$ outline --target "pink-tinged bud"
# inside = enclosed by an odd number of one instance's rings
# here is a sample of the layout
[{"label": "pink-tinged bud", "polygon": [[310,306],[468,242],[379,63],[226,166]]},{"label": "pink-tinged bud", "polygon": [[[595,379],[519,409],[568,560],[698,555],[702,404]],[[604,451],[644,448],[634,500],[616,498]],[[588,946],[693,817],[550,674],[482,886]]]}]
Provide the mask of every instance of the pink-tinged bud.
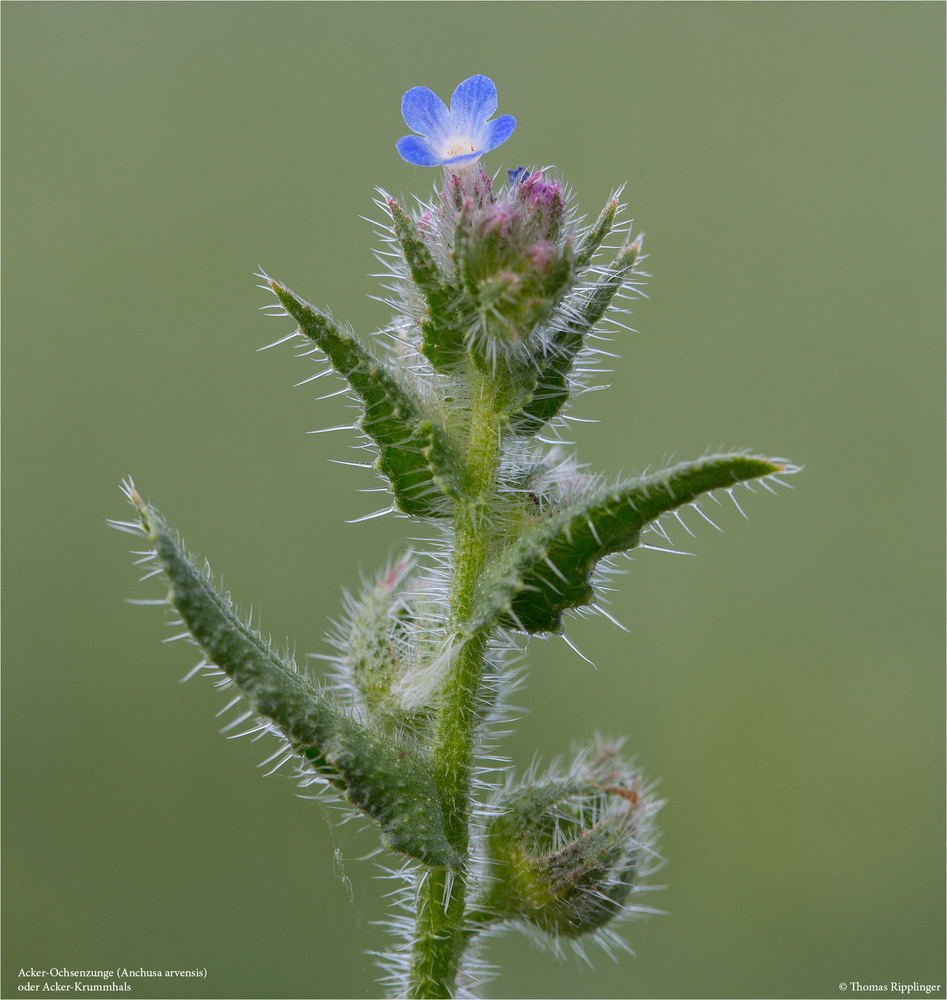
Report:
[{"label": "pink-tinged bud", "polygon": [[477,207],[493,204],[495,200],[492,177],[488,176],[478,167],[469,167],[463,170],[444,168],[444,186],[440,197],[446,213],[461,212],[467,203]]},{"label": "pink-tinged bud", "polygon": [[[487,337],[487,354],[496,357],[496,344],[520,345],[551,313],[572,277],[572,239],[562,236],[565,203],[561,186],[536,173],[497,194],[491,191],[490,199],[466,196],[456,211],[453,254],[460,282],[470,302],[470,311],[478,317],[480,331]],[[461,180],[453,178],[449,196],[456,205],[461,193]]]},{"label": "pink-tinged bud", "polygon": [[558,183],[546,180],[541,173],[537,171],[520,182],[515,189],[517,198],[526,208],[530,218],[530,224],[547,240],[557,239],[562,226],[565,203],[562,187]]}]

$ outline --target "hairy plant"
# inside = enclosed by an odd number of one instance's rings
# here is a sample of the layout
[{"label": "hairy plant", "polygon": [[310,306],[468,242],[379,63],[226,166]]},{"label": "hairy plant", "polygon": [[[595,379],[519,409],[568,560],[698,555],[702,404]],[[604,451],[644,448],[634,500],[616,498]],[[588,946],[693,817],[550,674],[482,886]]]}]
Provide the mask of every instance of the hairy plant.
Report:
[{"label": "hairy plant", "polygon": [[568,190],[547,170],[514,169],[500,186],[480,169],[479,157],[510,137],[516,122],[508,114],[492,120],[498,103],[493,81],[478,75],[459,84],[449,109],[427,88],[415,87],[403,97],[402,115],[415,133],[396,144],[403,158],[418,165],[443,167],[443,183],[431,199],[412,208],[379,191],[393,321],[366,345],[328,315],[264,273],[277,315],[292,317],[294,330],[280,340],[305,345],[306,351],[343,378],[362,411],[356,426],[392,499],[386,511],[425,522],[438,541],[387,566],[357,597],[347,596],[344,620],[329,637],[336,651],[331,675],[314,680],[235,612],[229,594],[219,592],[206,565],[196,565],[158,511],[127,481],[123,486],[138,518],[114,524],[147,540],[138,560],[169,584],[165,603],[204,656],[195,668],[232,693],[236,716],[226,728],[276,736],[275,767],[294,762],[302,786],[320,789],[373,820],[384,846],[402,857],[390,926],[396,942],[380,961],[393,996],[438,997],[473,995],[490,974],[479,955],[485,937],[520,927],[556,950],[594,938],[608,949],[626,946],[615,925],[653,911],[640,902],[647,875],[659,865],[654,818],[662,803],[616,742],[596,738],[541,774],[536,764],[517,779],[495,754],[496,729],[519,671],[523,635],[565,634],[562,616],[605,611],[599,585],[614,556],[647,546],[648,532],[667,538],[660,521],[690,508],[709,521],[700,500],[755,482],[770,490],[797,469],[785,461],[741,451],[711,454],[652,473],[613,481],[583,472],[558,436],[567,408],[595,371],[602,324],[620,329],[618,302],[635,296],[642,280],[642,238],[631,239],[617,192],[591,225],[577,217]]}]

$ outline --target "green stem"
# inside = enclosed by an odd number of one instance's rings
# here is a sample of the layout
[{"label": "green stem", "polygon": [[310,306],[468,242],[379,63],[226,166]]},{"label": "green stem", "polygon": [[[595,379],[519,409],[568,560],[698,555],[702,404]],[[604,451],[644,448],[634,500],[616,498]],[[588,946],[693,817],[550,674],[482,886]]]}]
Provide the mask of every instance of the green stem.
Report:
[{"label": "green stem", "polygon": [[[478,702],[488,636],[484,631],[471,631],[467,624],[472,612],[476,584],[489,553],[493,530],[489,516],[496,486],[496,477],[500,459],[500,423],[493,404],[492,384],[470,364],[468,371],[471,407],[464,477],[464,498],[455,502],[454,560],[451,585],[451,628],[454,639],[454,659],[442,693],[443,700],[432,757],[433,776],[443,802],[447,837],[453,848],[464,857],[468,854],[473,744],[478,717]],[[453,997],[455,980],[467,940],[464,913],[466,889],[464,878],[442,869],[428,869],[418,893],[418,905],[409,997]]]},{"label": "green stem", "polygon": [[447,998],[455,996],[454,985],[467,939],[464,929],[465,885],[462,876],[441,868],[428,870],[418,893],[415,938],[408,998]]}]

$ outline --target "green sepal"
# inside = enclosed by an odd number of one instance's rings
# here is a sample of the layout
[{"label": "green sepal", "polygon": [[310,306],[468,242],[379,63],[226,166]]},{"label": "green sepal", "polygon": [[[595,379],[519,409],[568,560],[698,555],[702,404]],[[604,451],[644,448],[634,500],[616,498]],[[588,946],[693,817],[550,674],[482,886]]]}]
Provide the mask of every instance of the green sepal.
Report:
[{"label": "green sepal", "polygon": [[257,714],[273,722],[297,752],[305,757],[343,793],[345,798],[377,823],[383,840],[389,847],[431,866],[461,868],[463,861],[447,839],[441,802],[425,755],[410,743],[386,738],[340,711],[302,675],[276,653],[263,637],[234,614],[229,598],[220,594],[205,572],[200,571],[184,551],[160,514],[132,490],[128,491],[170,586],[169,598],[204,655],[230,677]]},{"label": "green sepal", "polygon": [[591,286],[567,296],[560,309],[561,321],[551,330],[545,356],[539,360],[539,372],[531,395],[511,421],[511,429],[519,436],[533,436],[549,421],[559,414],[572,394],[569,379],[575,360],[582,348],[586,337],[596,323],[600,321],[634,265],[640,252],[640,245],[636,243],[626,247],[618,254],[605,273],[600,275]]},{"label": "green sepal", "polygon": [[317,344],[363,402],[366,411],[359,421],[359,428],[373,440],[380,452],[375,465],[389,480],[398,510],[415,516],[439,518],[449,516],[449,508],[443,501],[444,494],[457,487],[445,470],[452,464],[440,459],[432,468],[431,455],[447,455],[452,451],[449,436],[432,413],[428,411],[414,389],[405,379],[368,351],[352,336],[341,331],[329,318],[281,284],[271,279],[269,283],[282,304],[299,325],[300,332]]},{"label": "green sepal", "polygon": [[604,241],[611,231],[618,212],[619,204],[617,197],[613,196],[603,209],[595,223],[585,235],[576,253],[575,264],[576,270],[580,271],[589,265]]},{"label": "green sepal", "polygon": [[427,316],[420,321],[422,336],[420,350],[438,371],[450,371],[455,368],[464,350],[464,331],[466,324],[458,312],[462,299],[459,289],[446,281],[429,248],[422,238],[417,222],[404,211],[395,199],[388,197],[386,201],[394,224],[394,232],[400,244],[413,281],[423,296],[427,306]]},{"label": "green sepal", "polygon": [[529,633],[562,631],[562,612],[594,602],[591,575],[597,563],[607,555],[631,549],[639,544],[641,530],[661,516],[693,502],[702,494],[785,471],[785,466],[764,458],[737,453],[713,455],[608,487],[599,487],[570,502],[531,527],[489,564],[483,576],[473,624],[478,630],[499,621]]}]

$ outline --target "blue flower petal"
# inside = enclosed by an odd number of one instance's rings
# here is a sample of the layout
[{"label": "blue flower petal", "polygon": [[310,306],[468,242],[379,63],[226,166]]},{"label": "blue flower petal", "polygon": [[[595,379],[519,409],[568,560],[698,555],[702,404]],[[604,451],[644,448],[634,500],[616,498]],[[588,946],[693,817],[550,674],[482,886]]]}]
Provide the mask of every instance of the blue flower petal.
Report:
[{"label": "blue flower petal", "polygon": [[428,88],[417,85],[406,92],[402,100],[402,114],[407,125],[415,132],[428,137],[437,142],[446,137],[451,127],[449,110],[442,100]]},{"label": "blue flower petal", "polygon": [[411,88],[402,98],[402,112],[407,125],[420,135],[402,137],[395,146],[406,162],[421,166],[451,165],[475,161],[484,153],[496,148],[512,134],[516,124],[512,116],[504,115],[493,121],[488,120],[498,107],[497,91],[492,79],[478,74],[462,82],[453,92],[450,109],[428,88],[421,86]]},{"label": "blue flower petal", "polygon": [[484,123],[497,110],[498,104],[497,90],[493,81],[484,75],[475,75],[459,84],[452,95],[450,113],[452,126],[459,134],[474,136],[478,134]]},{"label": "blue flower petal", "polygon": [[420,166],[436,166],[443,163],[440,153],[432,147],[428,140],[419,136],[405,136],[396,143],[396,148],[403,159],[412,164]]},{"label": "blue flower petal", "polygon": [[507,140],[516,127],[516,119],[510,115],[503,115],[498,118],[484,124],[481,143],[479,148],[481,152],[489,152]]}]

